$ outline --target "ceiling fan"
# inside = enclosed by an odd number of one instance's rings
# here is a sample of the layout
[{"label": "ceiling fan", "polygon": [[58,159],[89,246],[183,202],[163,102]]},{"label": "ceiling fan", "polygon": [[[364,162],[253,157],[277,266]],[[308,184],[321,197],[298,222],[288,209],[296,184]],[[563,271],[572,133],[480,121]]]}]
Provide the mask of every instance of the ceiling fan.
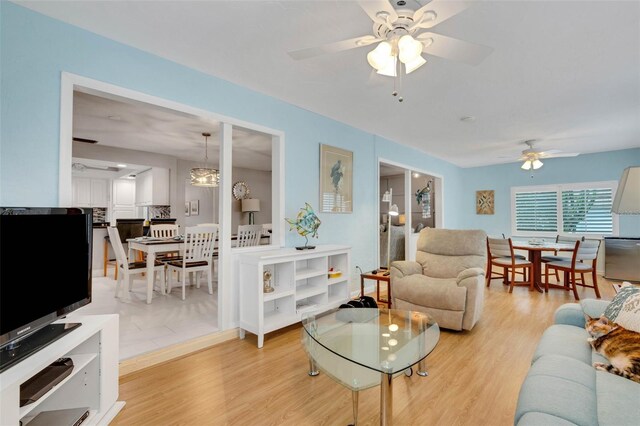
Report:
[{"label": "ceiling fan", "polygon": [[522,151],[522,155],[519,160],[524,162],[521,167],[524,170],[536,170],[543,166],[541,159],[549,158],[570,157],[574,157],[579,155],[579,153],[564,152],[556,149],[545,151],[541,151],[534,148],[534,143],[537,141],[532,139],[523,142],[529,147]]},{"label": "ceiling fan", "polygon": [[107,171],[116,172],[120,171],[120,168],[108,166],[100,167],[88,166],[82,163],[78,162],[73,162],[72,165],[72,170],[75,171],[79,172],[83,172],[87,170],[94,170]]},{"label": "ceiling fan", "polygon": [[[476,66],[492,52],[492,48],[431,32],[430,29],[468,8],[472,3],[443,0],[434,0],[414,10],[408,6],[405,0],[372,0],[357,2],[373,22],[372,34],[318,46],[287,52],[293,59],[300,60],[331,53],[377,44],[376,48],[367,55],[368,62],[379,74],[396,77],[404,71],[407,75],[425,64],[426,60],[422,57],[423,53]],[[420,5],[416,0],[407,0],[411,2]]]}]

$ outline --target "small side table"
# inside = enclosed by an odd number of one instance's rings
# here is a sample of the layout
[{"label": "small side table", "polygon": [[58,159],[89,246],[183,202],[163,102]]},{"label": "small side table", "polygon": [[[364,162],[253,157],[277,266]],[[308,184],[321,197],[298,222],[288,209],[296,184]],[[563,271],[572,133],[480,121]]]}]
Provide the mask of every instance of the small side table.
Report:
[{"label": "small side table", "polygon": [[[383,303],[387,304],[389,308],[391,308],[392,302],[391,291],[390,276],[387,271],[378,271],[377,273],[369,272],[361,274],[361,296],[364,296],[364,283],[365,279],[376,280],[376,300]],[[387,300],[380,299],[380,282],[387,282],[387,287],[388,293]]]}]

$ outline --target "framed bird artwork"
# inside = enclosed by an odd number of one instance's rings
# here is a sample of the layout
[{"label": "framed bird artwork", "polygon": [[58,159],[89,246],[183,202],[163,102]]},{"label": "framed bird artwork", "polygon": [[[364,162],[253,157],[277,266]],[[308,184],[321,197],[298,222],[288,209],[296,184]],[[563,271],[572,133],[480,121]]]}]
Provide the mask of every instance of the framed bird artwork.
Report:
[{"label": "framed bird artwork", "polygon": [[343,149],[321,144],[320,149],[320,212],[325,213],[352,213],[353,209],[353,153]]}]

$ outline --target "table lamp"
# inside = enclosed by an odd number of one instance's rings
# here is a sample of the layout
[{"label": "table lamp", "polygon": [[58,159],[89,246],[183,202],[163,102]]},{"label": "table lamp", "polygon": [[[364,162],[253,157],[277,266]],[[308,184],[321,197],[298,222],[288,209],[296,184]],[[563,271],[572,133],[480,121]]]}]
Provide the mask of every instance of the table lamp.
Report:
[{"label": "table lamp", "polygon": [[242,199],[242,212],[249,212],[249,224],[254,224],[254,212],[260,212],[260,199],[246,198],[248,199]]}]

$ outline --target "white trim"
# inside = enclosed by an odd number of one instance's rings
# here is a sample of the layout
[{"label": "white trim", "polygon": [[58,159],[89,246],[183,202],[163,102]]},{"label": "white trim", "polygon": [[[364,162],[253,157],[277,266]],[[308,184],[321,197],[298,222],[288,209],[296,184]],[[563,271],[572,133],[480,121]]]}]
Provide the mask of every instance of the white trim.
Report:
[{"label": "white trim", "polygon": [[[558,235],[572,235],[563,231],[562,221],[563,211],[561,195],[562,191],[571,190],[594,189],[602,189],[600,188],[612,189],[612,201],[617,191],[618,181],[598,181],[596,182],[587,182],[523,186],[511,187],[511,194],[510,198],[511,206],[511,235],[520,237],[525,236],[554,237]],[[517,231],[515,219],[516,215],[515,196],[516,192],[556,192],[557,211],[558,227],[557,232],[539,232],[531,231],[525,232]],[[619,215],[612,213],[612,233],[605,235],[619,236]],[[604,234],[584,233],[579,234],[591,238],[602,238]]]},{"label": "white trim", "polygon": [[[73,101],[74,91],[86,93],[117,100],[121,98],[142,102],[198,117],[206,121],[215,121],[220,123],[221,128],[227,131],[221,131],[221,161],[220,166],[222,171],[219,208],[222,244],[220,248],[219,283],[230,283],[218,288],[218,323],[223,331],[233,323],[231,305],[233,301],[231,235],[231,179],[232,159],[231,134],[234,126],[240,127],[272,135],[272,166],[277,166],[272,171],[272,183],[277,183],[272,189],[272,196],[277,198],[272,211],[273,235],[270,246],[273,248],[284,247],[285,242],[284,227],[280,222],[284,214],[284,169],[285,165],[284,132],[166,99],[67,72],[61,72],[60,110],[59,175],[58,202],[60,206],[69,206],[73,203],[71,179],[73,120]],[[224,180],[225,172],[228,179]]]},{"label": "white trim", "polygon": [[[60,111],[60,124],[59,163],[58,203],[60,207],[71,206],[73,202],[72,185],[72,158],[73,94],[73,80],[68,77],[66,73],[62,73],[61,84]],[[66,170],[69,173],[62,173]]]},{"label": "white trim", "polygon": [[[376,209],[377,213],[376,220],[378,221],[380,217],[380,202],[381,198],[380,189],[380,167],[381,163],[405,169],[405,218],[406,212],[411,211],[412,192],[411,189],[411,173],[415,172],[432,176],[437,178],[434,182],[436,213],[435,228],[444,228],[445,208],[443,200],[444,187],[444,176],[440,174],[411,166],[378,156],[377,160],[376,179]],[[409,215],[408,221],[405,227],[405,257],[409,258],[412,231],[411,215]],[[376,247],[376,263],[379,267],[380,251],[380,240],[377,236]],[[409,179],[407,179],[407,171],[409,174]]]},{"label": "white trim", "polygon": [[233,325],[233,285],[219,285],[223,283],[233,283],[233,270],[231,245],[232,183],[232,126],[228,123],[220,123],[220,150],[221,170],[219,186],[219,207],[220,229],[219,252],[218,291],[218,320],[222,331]]}]

